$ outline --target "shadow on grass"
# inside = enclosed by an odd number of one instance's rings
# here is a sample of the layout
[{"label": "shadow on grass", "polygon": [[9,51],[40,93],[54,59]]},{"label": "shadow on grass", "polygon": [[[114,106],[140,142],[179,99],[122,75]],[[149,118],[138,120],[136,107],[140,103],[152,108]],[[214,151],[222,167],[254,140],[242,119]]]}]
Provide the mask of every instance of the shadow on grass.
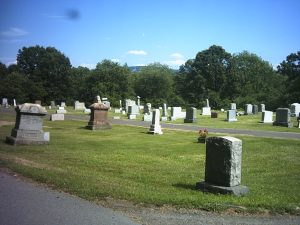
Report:
[{"label": "shadow on grass", "polygon": [[190,184],[179,183],[171,185],[178,188],[193,190],[197,190],[196,186],[196,182],[195,184]]}]

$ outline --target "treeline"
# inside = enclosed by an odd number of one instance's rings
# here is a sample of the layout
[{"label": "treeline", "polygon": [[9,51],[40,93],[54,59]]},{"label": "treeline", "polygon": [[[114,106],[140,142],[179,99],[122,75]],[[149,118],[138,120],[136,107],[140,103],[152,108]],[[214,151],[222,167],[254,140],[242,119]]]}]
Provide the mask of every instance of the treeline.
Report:
[{"label": "treeline", "polygon": [[75,100],[84,101],[88,106],[97,94],[108,98],[113,106],[119,106],[119,100],[128,98],[135,99],[139,95],[144,103],[149,102],[156,107],[165,102],[171,106],[188,106],[203,107],[206,98],[210,100],[211,107],[215,108],[228,107],[230,102],[235,102],[240,107],[247,103],[259,104],[264,103],[270,111],[280,107],[285,107],[292,103],[300,101],[300,52],[289,54],[276,69],[268,62],[255,55],[246,51],[238,54],[231,54],[227,52],[220,46],[213,45],[209,49],[199,52],[194,59],[189,60],[176,71],[172,70],[168,66],[156,63],[144,67],[138,72],[132,72],[127,65],[123,65],[107,60],[98,63],[95,69],[89,69],[85,67],[72,67],[69,58],[53,47],[43,47],[39,46],[25,47],[19,50],[17,57],[17,64],[6,67],[3,63],[0,63],[0,96],[11,100],[16,99],[18,103],[31,102],[41,99],[43,104],[48,106],[53,99],[57,102],[66,101],[68,105],[73,105]]}]

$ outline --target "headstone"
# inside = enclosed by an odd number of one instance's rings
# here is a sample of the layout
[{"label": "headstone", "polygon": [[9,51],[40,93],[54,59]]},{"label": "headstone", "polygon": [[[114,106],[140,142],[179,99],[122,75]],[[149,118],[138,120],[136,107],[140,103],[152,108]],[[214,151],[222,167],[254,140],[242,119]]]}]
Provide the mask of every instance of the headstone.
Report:
[{"label": "headstone", "polygon": [[226,111],[222,108],[221,107],[221,112],[225,112]]},{"label": "headstone", "polygon": [[53,121],[59,121],[64,120],[64,114],[52,114],[50,120]]},{"label": "headstone", "polygon": [[229,122],[233,122],[237,121],[236,114],[236,110],[228,110],[227,113],[227,119],[225,119]]},{"label": "headstone", "polygon": [[81,111],[85,109],[86,107],[85,108],[85,103],[83,102],[75,101],[74,106],[74,110],[80,110]]},{"label": "headstone", "polygon": [[262,116],[261,123],[273,123],[273,112],[271,111],[266,111],[266,110],[262,112]]},{"label": "headstone", "polygon": [[131,105],[129,106],[128,107],[128,118],[131,119],[136,119],[136,115],[139,115],[139,107],[136,105]]},{"label": "headstone", "polygon": [[297,118],[298,126],[296,127],[300,128],[300,112],[299,115]]},{"label": "headstone", "polygon": [[16,101],[17,100],[13,99],[13,106],[16,107],[17,106]]},{"label": "headstone", "polygon": [[119,100],[119,108],[122,109],[122,100]]},{"label": "headstone", "polygon": [[258,107],[258,112],[264,112],[265,110],[265,104],[259,104]]},{"label": "headstone", "polygon": [[113,119],[120,119],[120,116],[114,116]]},{"label": "headstone", "polygon": [[56,107],[55,102],[56,101],[51,101],[50,104],[52,108],[55,108]]},{"label": "headstone", "polygon": [[67,112],[64,107],[60,106],[59,107],[57,111],[56,109],[56,113],[59,114],[63,114],[67,113]]},{"label": "headstone", "polygon": [[179,119],[181,119],[186,117],[186,112],[183,112],[181,107],[172,107],[171,110],[171,120],[173,121]]},{"label": "headstone", "polygon": [[230,109],[232,110],[236,110],[236,103],[231,103]]},{"label": "headstone", "polygon": [[100,95],[97,95],[94,100],[94,103],[102,103]]},{"label": "headstone", "polygon": [[156,109],[152,111],[152,125],[151,123],[150,128],[148,132],[148,133],[153,134],[163,134],[162,129],[161,131],[160,118],[160,113],[159,109]]},{"label": "headstone", "polygon": [[102,98],[102,103],[110,109],[110,101],[109,103],[108,98]]},{"label": "headstone", "polygon": [[122,115],[126,115],[126,111],[124,110],[121,111]]},{"label": "headstone", "polygon": [[211,118],[218,118],[218,113],[216,112],[211,112]]},{"label": "headstone", "polygon": [[126,99],[125,102],[125,109],[127,113],[128,111],[128,107],[131,105],[136,105],[135,101],[128,99]]},{"label": "headstone", "polygon": [[65,102],[61,102],[61,107],[66,107],[66,103]]},{"label": "headstone", "polygon": [[15,108],[16,113],[16,122],[14,127],[11,132],[11,136],[6,137],[6,142],[10,144],[17,145],[22,145],[47,144],[49,141],[49,132],[45,132],[42,130],[43,122],[43,118],[47,113],[41,106],[40,104],[25,103],[25,104],[20,105]]},{"label": "headstone", "polygon": [[211,116],[211,108],[209,107],[203,107],[202,110],[202,115],[206,115]]},{"label": "headstone", "polygon": [[252,115],[253,113],[253,108],[252,104],[246,104],[245,107],[245,113],[243,114],[248,115]]},{"label": "headstone", "polygon": [[289,127],[289,128],[293,127],[293,123],[291,121],[291,114],[290,109],[286,108],[278,108],[276,111],[276,118],[274,123],[272,124],[275,126],[280,126]]},{"label": "headstone", "polygon": [[184,119],[184,123],[193,123],[197,122],[196,116],[197,112],[197,109],[193,107],[191,107],[187,109],[186,112],[186,118]]},{"label": "headstone", "polygon": [[116,108],[115,110],[114,108],[114,113],[121,113],[121,109],[120,108]]},{"label": "headstone", "polygon": [[35,104],[37,104],[41,105],[41,100],[35,100]]},{"label": "headstone", "polygon": [[257,113],[258,115],[258,105],[253,105],[252,110],[252,114],[256,115]]},{"label": "headstone", "polygon": [[[102,103],[96,102],[89,107],[91,109],[90,120],[89,120],[87,128],[91,130],[98,130],[111,129],[111,125],[108,120],[108,112],[109,108],[101,102]],[[98,99],[97,100],[98,102]]]},{"label": "headstone", "polygon": [[83,113],[88,114],[92,113],[91,112],[91,109],[87,108],[86,107],[83,111]]},{"label": "headstone", "polygon": [[206,100],[206,107],[210,107],[209,104],[209,100],[207,98]]},{"label": "headstone", "polygon": [[293,117],[299,115],[300,111],[300,104],[298,103],[295,103],[291,104],[291,108],[290,109],[292,118]]},{"label": "headstone", "polygon": [[137,105],[140,106],[140,96],[137,96]]},{"label": "headstone", "polygon": [[151,103],[147,103],[144,107],[144,115],[143,120],[149,122],[153,121],[152,120],[152,114],[151,107]]},{"label": "headstone", "polygon": [[52,109],[51,105],[47,107],[50,109]]},{"label": "headstone", "polygon": [[196,184],[197,189],[199,189],[205,192],[209,192],[221,194],[232,194],[237,196],[241,196],[247,194],[250,190],[245,186],[241,186],[242,150],[242,140],[232,137],[211,137],[206,139],[206,151],[205,174],[205,180]]},{"label": "headstone", "polygon": [[167,121],[168,117],[167,105],[168,104],[164,103],[163,102],[162,113],[161,121]]},{"label": "headstone", "polygon": [[5,106],[8,104],[8,99],[6,98],[2,98],[2,105]]}]

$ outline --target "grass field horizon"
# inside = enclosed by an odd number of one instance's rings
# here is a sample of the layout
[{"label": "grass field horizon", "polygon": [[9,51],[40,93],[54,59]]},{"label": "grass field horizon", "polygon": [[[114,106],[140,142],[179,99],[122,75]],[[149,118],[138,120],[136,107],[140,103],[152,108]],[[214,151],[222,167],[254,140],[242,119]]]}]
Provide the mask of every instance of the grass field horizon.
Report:
[{"label": "grass field horizon", "polygon": [[[243,141],[242,172],[242,184],[249,187],[250,191],[249,196],[239,197],[208,194],[195,190],[195,183],[204,179],[205,151],[205,145],[197,143],[197,132],[185,132],[164,129],[164,134],[159,136],[147,134],[148,128],[114,125],[112,130],[94,132],[86,129],[86,121],[44,121],[44,130],[50,132],[50,144],[43,146],[11,146],[4,143],[5,137],[9,135],[13,126],[4,126],[0,128],[0,166],[9,168],[25,176],[46,184],[54,188],[68,192],[89,200],[95,201],[111,197],[115,199],[123,199],[136,203],[153,204],[158,206],[167,205],[175,207],[193,208],[217,211],[221,211],[232,207],[242,211],[251,212],[269,211],[275,213],[286,213],[299,215],[300,197],[299,189],[300,183],[299,165],[300,159],[300,140],[264,138],[238,135],[237,137]],[[0,120],[15,121],[11,115],[0,116]],[[210,133],[210,136],[219,135]]]}]

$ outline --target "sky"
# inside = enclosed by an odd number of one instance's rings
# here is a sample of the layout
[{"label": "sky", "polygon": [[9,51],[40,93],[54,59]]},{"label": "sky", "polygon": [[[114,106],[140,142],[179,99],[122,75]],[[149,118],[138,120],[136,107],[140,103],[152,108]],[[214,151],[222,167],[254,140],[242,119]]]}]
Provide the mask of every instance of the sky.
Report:
[{"label": "sky", "polygon": [[195,58],[196,54],[214,45],[222,46],[226,51],[232,54],[238,54],[245,50],[256,55],[269,62],[275,67],[284,60],[289,54],[300,51],[300,0],[80,0],[0,0],[0,62],[8,65],[16,62],[16,57],[20,48],[33,46],[54,47],[68,57],[74,67],[82,66],[93,68],[102,60],[107,59],[130,66],[146,65],[156,62],[168,65],[175,69],[184,64],[186,60]]}]

